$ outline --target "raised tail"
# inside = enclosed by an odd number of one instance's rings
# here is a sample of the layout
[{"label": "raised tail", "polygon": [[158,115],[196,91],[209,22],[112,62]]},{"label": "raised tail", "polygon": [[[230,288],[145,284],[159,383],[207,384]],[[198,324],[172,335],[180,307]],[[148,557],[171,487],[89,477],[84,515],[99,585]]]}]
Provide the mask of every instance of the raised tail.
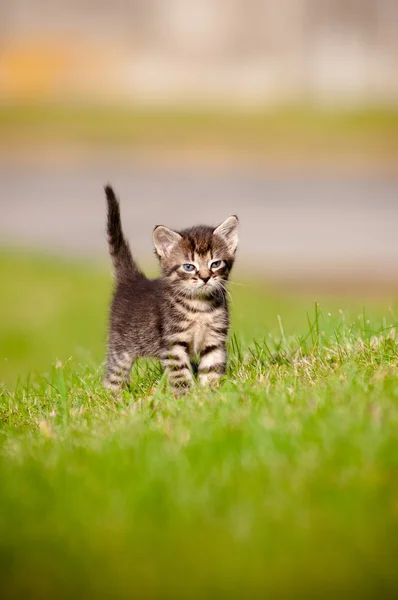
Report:
[{"label": "raised tail", "polygon": [[118,279],[134,278],[143,276],[132,256],[128,243],[125,239],[123,233],[121,223],[119,203],[111,186],[108,185],[104,187],[107,200],[107,231],[109,250],[112,260],[116,277]]}]

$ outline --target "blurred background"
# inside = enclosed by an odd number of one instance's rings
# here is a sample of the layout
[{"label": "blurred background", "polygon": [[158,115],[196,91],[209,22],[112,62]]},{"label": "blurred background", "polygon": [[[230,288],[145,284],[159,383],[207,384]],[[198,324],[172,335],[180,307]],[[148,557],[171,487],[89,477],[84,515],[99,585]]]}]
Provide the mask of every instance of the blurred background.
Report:
[{"label": "blurred background", "polygon": [[[311,300],[321,294],[342,298],[354,295],[361,304],[369,298],[395,298],[398,279],[398,2],[392,0],[35,0],[0,0],[0,273],[3,289],[0,302],[0,381],[23,369],[38,368],[59,356],[73,354],[78,344],[97,349],[99,357],[105,333],[102,323],[110,288],[106,267],[103,184],[111,181],[121,198],[124,226],[138,260],[153,269],[151,229],[160,222],[176,228],[199,222],[216,224],[231,214],[238,213],[241,223],[241,242],[235,280],[254,282],[296,305],[304,295]],[[253,335],[263,332],[264,323],[259,317],[257,329],[245,329]],[[247,297],[240,312],[249,313]],[[102,283],[90,279],[95,269]]]}]

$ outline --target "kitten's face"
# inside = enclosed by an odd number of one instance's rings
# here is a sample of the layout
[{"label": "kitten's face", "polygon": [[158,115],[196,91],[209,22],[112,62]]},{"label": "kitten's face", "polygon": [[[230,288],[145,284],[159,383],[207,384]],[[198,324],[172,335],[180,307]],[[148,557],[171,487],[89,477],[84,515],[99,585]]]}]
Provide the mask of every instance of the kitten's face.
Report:
[{"label": "kitten's face", "polygon": [[235,215],[227,219],[217,228],[202,226],[195,227],[180,232],[176,232],[163,226],[156,227],[153,236],[156,254],[159,258],[163,274],[175,283],[179,291],[188,297],[210,297],[222,289],[226,282],[233,264],[238,241],[238,220]]}]

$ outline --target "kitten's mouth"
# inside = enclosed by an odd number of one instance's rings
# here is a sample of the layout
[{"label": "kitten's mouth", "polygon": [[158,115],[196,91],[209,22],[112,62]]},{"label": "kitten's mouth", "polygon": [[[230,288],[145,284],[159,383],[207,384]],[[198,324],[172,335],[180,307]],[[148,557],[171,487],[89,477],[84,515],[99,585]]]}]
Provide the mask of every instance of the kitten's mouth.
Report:
[{"label": "kitten's mouth", "polygon": [[210,284],[207,282],[201,285],[195,286],[194,293],[199,296],[210,296],[214,294],[216,290],[217,286],[213,284]]}]

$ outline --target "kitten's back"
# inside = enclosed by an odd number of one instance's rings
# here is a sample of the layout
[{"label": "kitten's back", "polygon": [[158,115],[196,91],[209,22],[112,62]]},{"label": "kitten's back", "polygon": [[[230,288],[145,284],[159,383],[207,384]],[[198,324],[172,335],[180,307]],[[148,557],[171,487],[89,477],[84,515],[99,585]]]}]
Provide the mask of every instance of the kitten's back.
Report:
[{"label": "kitten's back", "polygon": [[110,326],[113,339],[125,342],[129,339],[129,346],[134,348],[135,354],[143,356],[157,356],[161,347],[161,343],[163,332],[163,311],[165,298],[164,291],[164,282],[160,279],[151,280],[143,276],[133,281],[128,279],[118,281],[115,290],[110,313]]}]

